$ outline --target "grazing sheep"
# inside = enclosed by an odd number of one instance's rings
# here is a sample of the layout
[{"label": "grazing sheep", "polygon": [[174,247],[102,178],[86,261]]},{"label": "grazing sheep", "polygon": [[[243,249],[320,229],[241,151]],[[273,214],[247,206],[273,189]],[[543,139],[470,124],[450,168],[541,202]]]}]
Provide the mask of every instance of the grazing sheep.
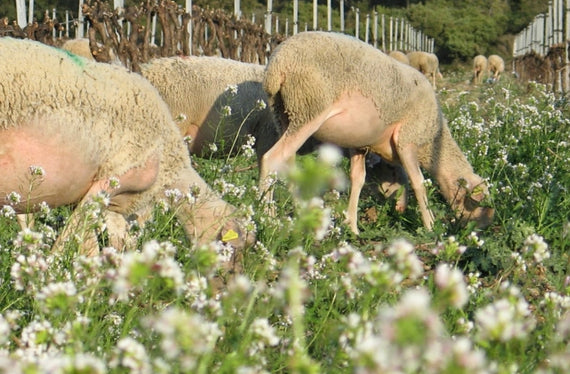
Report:
[{"label": "grazing sheep", "polygon": [[[246,134],[252,134],[256,139],[256,151],[261,170],[262,157],[279,139],[281,132],[270,107],[265,105],[269,99],[262,86],[265,69],[262,65],[240,62],[223,58],[222,57],[176,57],[160,58],[141,65],[141,72],[157,89],[169,107],[174,117],[180,117],[178,124],[183,136],[189,136],[192,140],[189,144],[189,149],[192,154],[209,155],[211,151],[208,145],[214,143],[217,147],[216,154],[225,156],[240,149]],[[401,185],[402,175],[386,167],[375,168],[372,172],[381,182],[382,192],[387,197],[394,196]],[[396,209],[401,212],[407,207],[406,194],[402,193],[396,201]],[[313,152],[316,148],[315,141],[306,142],[301,153]],[[226,105],[230,108],[231,115],[227,116],[223,115]],[[258,106],[261,101],[264,105]]]},{"label": "grazing sheep", "polygon": [[487,71],[487,58],[482,55],[478,55],[474,58],[473,63],[473,76],[472,81],[476,84],[480,84],[486,71]]},{"label": "grazing sheep", "polygon": [[[1,38],[0,43],[0,134],[0,205],[11,205],[19,214],[33,211],[42,200],[54,207],[78,203],[56,245],[57,249],[78,231],[81,208],[95,196],[102,192],[108,193],[109,201],[108,210],[125,216],[146,210],[151,203],[163,197],[166,189],[178,189],[184,194],[196,186],[200,191],[193,204],[183,203],[177,210],[177,215],[189,237],[200,243],[209,242],[233,230],[240,236],[231,243],[238,247],[244,246],[246,239],[234,216],[235,208],[219,198],[191,167],[187,150],[167,107],[154,87],[139,75],[117,66],[92,62],[62,50],[33,41]],[[7,199],[14,190],[20,197],[19,201]],[[37,170],[36,166],[41,167],[42,172],[31,177],[30,170]],[[110,228],[111,232],[119,232],[121,228]],[[96,248],[84,248],[88,253]]]},{"label": "grazing sheep", "polygon": [[414,51],[407,54],[409,65],[413,67],[421,72],[429,78],[431,78],[433,88],[436,89],[436,77],[441,78],[442,76],[439,70],[439,62],[438,58],[435,54],[421,51]]},{"label": "grazing sheep", "polygon": [[270,108],[266,105],[268,98],[262,86],[265,66],[216,57],[171,57],[155,59],[141,66],[141,74],[155,86],[170,109],[173,116],[179,119],[177,124],[183,136],[188,136],[192,139],[188,146],[191,153],[207,157],[211,152],[209,145],[213,143],[217,146],[216,154],[226,155],[236,153],[245,142],[247,133],[253,135],[256,139],[255,147],[259,159],[276,142],[280,135],[277,123]]},{"label": "grazing sheep", "polygon": [[389,56],[397,60],[398,61],[407,65],[410,65],[410,62],[408,57],[405,53],[396,50],[389,53]]},{"label": "grazing sheep", "polygon": [[505,66],[504,61],[500,56],[496,55],[490,55],[488,58],[488,68],[490,72],[492,75],[493,81],[497,81],[499,80],[501,75],[504,71]]},{"label": "grazing sheep", "polygon": [[481,227],[490,224],[494,210],[478,204],[489,194],[484,180],[474,173],[471,166],[453,139],[441,112],[436,96],[427,79],[413,68],[399,63],[373,47],[352,37],[341,34],[322,32],[303,32],[289,38],[277,47],[268,62],[264,84],[272,105],[286,129],[279,141],[265,154],[261,176],[261,190],[267,190],[270,174],[284,169],[289,159],[310,136],[351,150],[351,174],[353,183],[350,194],[347,220],[353,232],[357,233],[357,203],[365,177],[365,158],[367,152],[375,153],[386,161],[403,167],[418,201],[423,223],[430,230],[433,226],[433,216],[428,206],[427,195],[420,166],[428,170],[438,183],[442,194],[461,218],[476,220]]}]

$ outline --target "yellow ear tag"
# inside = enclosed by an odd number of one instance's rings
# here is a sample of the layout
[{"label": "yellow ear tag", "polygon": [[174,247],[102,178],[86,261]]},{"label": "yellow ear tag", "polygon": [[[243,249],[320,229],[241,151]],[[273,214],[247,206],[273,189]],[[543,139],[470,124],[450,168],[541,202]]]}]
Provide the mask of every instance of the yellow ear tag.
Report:
[{"label": "yellow ear tag", "polygon": [[239,237],[238,233],[231,229],[223,235],[222,240],[222,241],[227,242],[239,238]]}]

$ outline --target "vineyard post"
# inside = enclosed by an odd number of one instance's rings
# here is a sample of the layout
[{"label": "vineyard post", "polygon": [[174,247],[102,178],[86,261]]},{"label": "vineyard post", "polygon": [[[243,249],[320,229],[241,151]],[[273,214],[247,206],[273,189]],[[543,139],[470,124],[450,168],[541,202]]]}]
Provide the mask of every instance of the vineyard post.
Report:
[{"label": "vineyard post", "polygon": [[296,35],[298,32],[298,0],[294,0],[293,3],[293,35]]},{"label": "vineyard post", "polygon": [[340,0],[340,31],[343,32],[344,32],[345,28],[345,23],[344,16],[345,18],[344,11],[344,0]]},{"label": "vineyard post", "polygon": [[34,12],[34,0],[29,0],[29,7],[28,12],[29,10],[28,19],[28,24],[33,24]]},{"label": "vineyard post", "polygon": [[332,29],[332,0],[327,0],[327,31],[331,31]]},{"label": "vineyard post", "polygon": [[266,33],[270,35],[272,34],[272,17],[273,5],[272,0],[268,0],[267,3],[267,10],[266,14],[265,25]]},{"label": "vineyard post", "polygon": [[[55,23],[56,15],[56,8],[53,8],[52,11],[52,21],[53,19]],[[55,40],[56,36],[56,30],[55,26],[52,30],[52,36]]]},{"label": "vineyard post", "polygon": [[318,0],[313,0],[313,30],[317,30],[318,20]]},{"label": "vineyard post", "polygon": [[16,0],[15,6],[16,4],[17,20],[18,24],[22,29],[27,25],[26,16],[26,7],[25,0]]}]

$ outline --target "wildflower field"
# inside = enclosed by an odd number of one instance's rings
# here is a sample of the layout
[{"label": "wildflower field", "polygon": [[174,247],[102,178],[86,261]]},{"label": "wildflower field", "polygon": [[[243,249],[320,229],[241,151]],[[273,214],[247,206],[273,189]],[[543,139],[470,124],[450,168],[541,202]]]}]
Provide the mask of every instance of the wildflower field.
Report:
[{"label": "wildflower field", "polygon": [[77,243],[70,243],[61,254],[49,251],[70,210],[42,208],[31,229],[21,230],[10,207],[2,208],[0,220],[0,373],[522,373],[566,373],[570,371],[570,194],[570,105],[568,98],[536,83],[520,83],[506,75],[497,84],[466,85],[469,72],[448,73],[438,95],[454,137],[479,175],[488,178],[491,194],[490,205],[497,209],[493,224],[484,231],[460,224],[439,194],[436,183],[429,184],[429,200],[437,221],[432,232],[424,230],[413,193],[405,213],[396,212],[393,200],[383,200],[371,175],[360,198],[358,238],[343,223],[347,202],[347,159],[337,160],[323,148],[318,154],[299,157],[296,169],[288,175],[296,187],[290,190],[286,182],[275,182],[275,218],[268,216],[257,187],[256,157],[249,144],[243,147],[239,156],[204,159],[192,157],[197,170],[224,198],[237,206],[257,233],[257,242],[240,253],[241,263],[229,272],[226,265],[233,250],[220,242],[196,249],[186,238],[173,213],[178,205],[187,203],[189,191],[169,191],[154,211],[152,220],[142,227],[132,224],[131,231],[137,243],[124,253],[108,246],[100,206],[96,203],[84,212],[85,229],[98,228],[103,249],[97,257],[80,256]]}]

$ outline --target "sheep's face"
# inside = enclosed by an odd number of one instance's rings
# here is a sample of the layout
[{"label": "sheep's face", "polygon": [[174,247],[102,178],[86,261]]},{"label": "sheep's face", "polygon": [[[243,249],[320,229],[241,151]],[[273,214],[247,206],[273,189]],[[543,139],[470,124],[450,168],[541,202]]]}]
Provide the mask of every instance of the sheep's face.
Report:
[{"label": "sheep's face", "polygon": [[460,179],[458,192],[456,198],[452,204],[457,216],[462,222],[475,221],[479,228],[485,228],[491,224],[494,214],[494,208],[487,206],[489,199],[489,192],[486,184],[481,178],[477,178],[471,183],[464,179]]}]

